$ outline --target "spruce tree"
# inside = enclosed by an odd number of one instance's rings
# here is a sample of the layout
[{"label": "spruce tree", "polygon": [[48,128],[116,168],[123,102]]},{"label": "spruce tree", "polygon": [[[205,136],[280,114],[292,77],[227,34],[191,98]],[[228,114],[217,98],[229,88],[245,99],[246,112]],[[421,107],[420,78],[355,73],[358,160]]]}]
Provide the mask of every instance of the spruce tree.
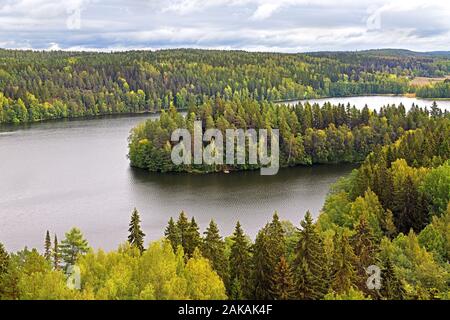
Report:
[{"label": "spruce tree", "polygon": [[203,257],[207,258],[211,263],[213,268],[222,279],[227,288],[228,286],[228,262],[225,255],[225,244],[220,235],[218,227],[216,223],[212,219],[208,227],[204,233],[204,237],[202,245],[201,250]]},{"label": "spruce tree", "polygon": [[312,217],[308,210],[304,219],[301,223],[301,229],[299,233],[299,240],[296,248],[295,257],[293,268],[295,279],[297,298],[308,300],[315,300],[322,299],[328,290],[328,276],[326,273],[326,259],[322,240],[313,222]]},{"label": "spruce tree", "polygon": [[47,261],[51,261],[51,240],[49,231],[47,230],[45,239],[44,252],[44,256]]},{"label": "spruce tree", "polygon": [[380,293],[383,298],[389,300],[401,300],[405,299],[406,294],[403,286],[400,279],[397,276],[392,263],[389,257],[384,260],[383,268],[381,274],[381,288]]},{"label": "spruce tree", "polygon": [[179,245],[181,245],[181,237],[178,229],[172,217],[171,217],[165,230],[165,235],[166,239],[170,241],[172,248],[175,253]]},{"label": "spruce tree", "polygon": [[336,235],[334,262],[333,263],[332,288],[334,292],[339,293],[348,293],[354,286],[357,282],[357,275],[355,266],[357,261],[357,257],[356,257],[350,244],[350,240],[345,229],[340,235]]},{"label": "spruce tree", "polygon": [[296,298],[294,277],[290,268],[285,258],[282,256],[275,270],[275,272],[272,278],[271,292],[273,299],[278,300],[288,300]]},{"label": "spruce tree", "polygon": [[358,287],[362,292],[371,293],[367,291],[366,280],[367,276],[366,272],[366,268],[376,263],[376,245],[374,236],[371,228],[368,222],[367,218],[364,214],[361,215],[358,223],[355,228],[355,233],[351,239],[351,243],[356,259],[356,272],[358,280]]},{"label": "spruce tree", "polygon": [[250,298],[250,285],[249,276],[251,273],[251,263],[250,244],[243,231],[240,222],[238,221],[231,239],[232,241],[229,263],[230,277],[231,288],[229,290],[236,299],[241,299]]},{"label": "spruce tree", "polygon": [[284,256],[286,248],[284,232],[277,213],[275,211],[271,223],[269,223],[259,232],[255,241],[253,261],[253,278],[254,298],[264,300],[273,299],[272,290],[272,281],[277,266],[280,260],[280,258]]},{"label": "spruce tree", "polygon": [[271,243],[267,233],[268,225],[266,225],[263,229],[258,232],[253,249],[253,289],[252,298],[259,300],[268,300],[272,299],[271,289],[272,279],[276,266],[277,260],[270,248]]},{"label": "spruce tree", "polygon": [[187,249],[188,231],[190,224],[186,215],[184,211],[183,210],[180,214],[176,224],[176,227],[178,231],[180,239],[180,244],[182,245],[185,255],[187,254]]},{"label": "spruce tree", "polygon": [[145,234],[141,229],[140,222],[140,217],[138,212],[136,208],[135,207],[132,213],[128,231],[129,231],[128,241],[130,245],[135,247],[139,249],[141,253],[144,251],[144,240]]},{"label": "spruce tree", "polygon": [[187,257],[190,258],[193,256],[195,249],[200,247],[202,240],[199,232],[199,228],[196,222],[194,217],[192,217],[188,227],[187,228],[185,236],[185,246],[184,250]]},{"label": "spruce tree", "polygon": [[52,254],[53,262],[53,267],[55,270],[59,270],[60,268],[60,256],[58,240],[56,234],[55,234],[54,238],[54,242]]},{"label": "spruce tree", "polygon": [[273,214],[272,220],[268,228],[268,236],[272,243],[272,250],[274,254],[277,258],[277,263],[280,258],[285,255],[286,247],[286,243],[284,231],[277,212]]},{"label": "spruce tree", "polygon": [[429,219],[426,204],[423,197],[411,176],[407,176],[404,184],[395,192],[393,213],[394,213],[395,224],[399,232],[406,234],[410,231],[411,227],[415,232],[420,232],[427,223]]}]

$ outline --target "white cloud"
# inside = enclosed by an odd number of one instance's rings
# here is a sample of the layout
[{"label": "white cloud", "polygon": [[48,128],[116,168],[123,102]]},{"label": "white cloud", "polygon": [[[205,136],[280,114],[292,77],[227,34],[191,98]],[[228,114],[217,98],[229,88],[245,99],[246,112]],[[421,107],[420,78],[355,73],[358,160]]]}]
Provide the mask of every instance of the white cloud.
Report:
[{"label": "white cloud", "polygon": [[347,0],[277,0],[146,0],[69,0],[65,1],[49,0],[0,0],[0,46],[5,47],[105,50],[114,49],[189,47],[242,49],[264,51],[346,50],[386,47],[398,47],[421,50],[448,50],[450,26],[450,3],[436,0],[362,0],[358,2]]}]

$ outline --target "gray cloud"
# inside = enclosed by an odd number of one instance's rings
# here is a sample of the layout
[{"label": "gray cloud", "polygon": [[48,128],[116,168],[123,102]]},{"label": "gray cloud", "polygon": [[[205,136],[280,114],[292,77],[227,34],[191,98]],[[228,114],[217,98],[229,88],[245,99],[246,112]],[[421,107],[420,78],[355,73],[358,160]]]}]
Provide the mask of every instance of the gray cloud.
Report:
[{"label": "gray cloud", "polygon": [[450,4],[436,0],[363,0],[358,2],[346,0],[337,1],[327,0],[281,0],[275,1],[259,0],[132,0],[125,2],[121,0],[0,0],[0,47],[12,48],[95,50],[120,50],[146,48],[152,49],[178,47],[216,48],[290,52],[326,50],[354,50],[390,47],[420,50],[449,50],[450,36]]}]

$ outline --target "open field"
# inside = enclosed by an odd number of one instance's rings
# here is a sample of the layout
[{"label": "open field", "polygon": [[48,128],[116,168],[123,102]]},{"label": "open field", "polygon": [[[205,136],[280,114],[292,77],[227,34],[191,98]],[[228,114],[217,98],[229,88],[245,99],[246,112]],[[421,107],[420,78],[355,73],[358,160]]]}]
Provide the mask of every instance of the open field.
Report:
[{"label": "open field", "polygon": [[414,78],[411,82],[411,85],[416,86],[422,86],[435,83],[437,82],[441,82],[447,79],[450,79],[450,75],[449,75],[445,77],[432,78],[426,77],[418,77]]}]

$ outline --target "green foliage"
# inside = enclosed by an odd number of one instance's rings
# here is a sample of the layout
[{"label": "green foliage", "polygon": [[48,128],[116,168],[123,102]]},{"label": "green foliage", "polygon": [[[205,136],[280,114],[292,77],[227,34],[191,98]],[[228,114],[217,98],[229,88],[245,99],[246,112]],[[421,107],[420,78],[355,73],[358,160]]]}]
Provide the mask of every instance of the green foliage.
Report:
[{"label": "green foliage", "polygon": [[165,230],[164,234],[166,238],[171,244],[174,251],[176,251],[179,245],[181,245],[180,232],[172,217],[169,220],[168,225]]},{"label": "green foliage", "polygon": [[275,211],[272,221],[265,226],[257,235],[253,249],[253,296],[257,299],[263,300],[266,299],[272,299],[273,284],[272,280],[277,266],[281,258],[285,255],[286,247],[283,229],[277,213]]},{"label": "green foliage", "polygon": [[333,259],[331,288],[333,292],[340,293],[345,293],[350,291],[350,289],[354,288],[358,280],[356,266],[358,262],[358,257],[356,256],[350,243],[348,232],[344,229],[340,234],[336,234],[335,241],[335,250]]},{"label": "green foliage", "polygon": [[276,268],[272,278],[271,292],[273,299],[278,300],[288,300],[296,298],[294,277],[290,268],[285,258],[281,257],[279,262]]},{"label": "green foliage", "polygon": [[251,265],[252,259],[250,251],[250,244],[239,222],[237,222],[232,238],[232,243],[230,253],[229,262],[230,282],[231,286],[230,291],[231,295],[230,298],[235,299],[243,299],[251,297],[251,283],[249,277],[251,273]]},{"label": "green foliage", "polygon": [[140,222],[140,217],[138,212],[136,208],[134,208],[129,226],[128,233],[129,231],[128,241],[132,247],[133,246],[134,246],[139,249],[140,253],[144,251],[144,240],[145,234],[141,229]]},{"label": "green foliage", "polygon": [[349,289],[349,290],[343,293],[339,293],[331,292],[326,295],[325,294],[324,300],[370,300],[370,298],[364,295],[364,293],[356,289],[352,288]]},{"label": "green foliage", "polygon": [[304,220],[300,223],[302,228],[299,233],[300,236],[296,251],[296,256],[293,267],[295,276],[297,297],[301,299],[305,299],[309,300],[314,299],[322,299],[328,290],[328,276],[326,273],[326,258],[322,240],[318,231],[313,223],[310,212],[308,211],[305,216]]},{"label": "green foliage", "polygon": [[51,240],[49,231],[47,230],[45,238],[44,249],[44,257],[47,259],[45,260],[51,261]]},{"label": "green foliage", "polygon": [[450,161],[448,161],[440,166],[436,168],[431,169],[428,173],[424,178],[422,183],[420,187],[421,192],[429,202],[428,211],[433,215],[442,215],[446,211],[448,202],[450,201]]},{"label": "green foliage", "polygon": [[201,248],[201,253],[204,258],[208,259],[211,263],[213,268],[227,286],[228,286],[229,281],[228,277],[229,273],[228,268],[228,261],[225,255],[225,244],[220,235],[218,227],[216,223],[212,219],[209,225],[204,234],[203,242]]},{"label": "green foliage", "polygon": [[84,239],[81,231],[77,228],[73,228],[65,234],[65,238],[59,246],[61,257],[65,264],[65,267],[76,264],[79,256],[84,254],[88,252],[89,248],[87,240]]},{"label": "green foliage", "polygon": [[[178,49],[174,50],[119,52],[112,53],[62,52],[45,52],[6,50],[0,50],[0,122],[19,123],[52,119],[124,113],[158,112],[174,106],[179,110],[188,110],[209,97],[221,96],[226,100],[247,97],[260,101],[273,101],[290,99],[371,94],[400,94],[416,90],[418,96],[431,97],[448,97],[448,82],[420,88],[410,88],[408,77],[419,75],[428,76],[448,74],[448,60],[439,57],[408,56],[391,54],[387,55],[373,55],[369,52],[321,54],[302,54],[256,53],[237,51],[226,51]],[[291,147],[287,149],[293,155],[303,150],[295,146],[300,138],[283,131],[283,135]],[[308,116],[304,121],[321,123],[326,117],[313,118]],[[320,160],[326,153],[319,152],[316,156]],[[236,117],[236,122],[244,118]]]},{"label": "green foliage", "polygon": [[82,294],[90,295],[93,299],[222,299],[226,298],[224,285],[220,278],[212,269],[208,261],[197,253],[185,263],[182,253],[174,253],[170,243],[166,241],[152,242],[149,248],[141,254],[138,249],[127,244],[120,247],[118,251],[107,253],[102,251],[91,252],[80,258],[79,263],[81,269],[82,285]]}]

